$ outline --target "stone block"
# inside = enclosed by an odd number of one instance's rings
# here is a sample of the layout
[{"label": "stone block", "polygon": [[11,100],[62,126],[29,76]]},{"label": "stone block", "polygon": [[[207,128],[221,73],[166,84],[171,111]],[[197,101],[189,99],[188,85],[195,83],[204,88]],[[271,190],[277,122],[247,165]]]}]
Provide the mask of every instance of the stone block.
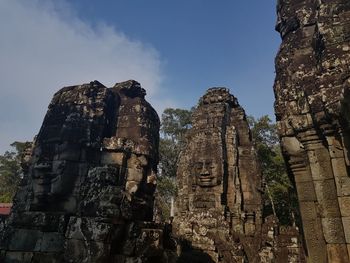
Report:
[{"label": "stone block", "polygon": [[111,262],[116,262],[120,263],[118,262],[122,263],[126,263],[127,258],[126,256],[121,254],[116,254],[118,255],[114,255],[112,260],[114,260]]},{"label": "stone block", "polygon": [[318,202],[318,209],[321,217],[324,218],[332,218],[339,217],[341,216],[339,206],[338,199],[325,199]]},{"label": "stone block", "polygon": [[63,253],[49,253],[43,252],[41,253],[35,253],[31,262],[32,263],[60,263],[64,262],[63,259]]},{"label": "stone block", "polygon": [[327,248],[328,262],[333,263],[346,263],[350,262],[349,255],[348,257],[347,245],[345,244],[327,244]]},{"label": "stone block", "polygon": [[13,219],[13,225],[19,227],[29,227],[33,224],[34,224],[39,227],[46,225],[45,222],[47,221],[46,216],[46,214],[42,212],[36,212],[32,211],[34,212],[23,212],[19,214],[16,214]]},{"label": "stone block", "polygon": [[321,204],[322,200],[336,200],[337,198],[336,186],[335,185],[334,179],[329,179],[325,180],[320,180],[314,181],[315,190],[317,198],[317,199]]},{"label": "stone block", "polygon": [[328,244],[336,244],[345,243],[344,229],[343,226],[342,219],[340,218],[322,218],[322,227],[325,240]]},{"label": "stone block", "polygon": [[320,218],[317,218],[313,220],[303,220],[303,226],[305,235],[305,239],[309,240],[313,240],[314,243],[325,244],[324,239],[323,231],[322,227],[321,220]]},{"label": "stone block", "polygon": [[65,241],[64,260],[63,262],[70,262],[71,258],[75,260],[72,262],[87,262],[89,250],[88,252],[88,243],[82,240],[72,239],[66,239]]},{"label": "stone block", "polygon": [[342,221],[345,235],[346,243],[350,244],[350,217],[342,217]]},{"label": "stone block", "polygon": [[296,184],[298,197],[299,201],[315,201],[317,200],[313,182],[311,181],[309,182],[299,182]]},{"label": "stone block", "polygon": [[307,239],[305,240],[307,245],[308,253],[309,258],[313,260],[309,262],[322,263],[328,263],[327,254],[326,243],[325,245],[324,239],[313,239],[306,236]]},{"label": "stone block", "polygon": [[39,249],[43,252],[58,252],[63,251],[64,239],[64,235],[60,233],[54,232],[47,232],[43,234],[41,245],[41,249]]},{"label": "stone block", "polygon": [[331,164],[329,155],[327,150],[325,149],[315,149],[317,150],[309,151],[308,154],[312,176],[313,180],[320,180],[329,179],[333,178],[332,166]]},{"label": "stone block", "polygon": [[33,253],[31,252],[12,251],[7,251],[6,254],[4,261],[4,263],[32,263]]},{"label": "stone block", "polygon": [[300,210],[303,220],[315,220],[317,216],[316,203],[313,201],[300,201],[299,206]]},{"label": "stone block", "polygon": [[297,171],[293,171],[294,178],[296,183],[303,182],[310,182],[314,181],[312,180],[311,171],[310,173],[306,166],[305,165],[304,169]]},{"label": "stone block", "polygon": [[350,196],[350,177],[346,176],[341,176],[343,177],[336,177],[335,180],[336,180],[337,192],[338,196]]},{"label": "stone block", "polygon": [[340,212],[342,217],[350,217],[350,196],[347,196],[343,197],[338,197],[339,206],[340,208]]},{"label": "stone block", "polygon": [[326,244],[325,241],[323,234],[321,220],[318,218],[314,220],[304,220],[303,218],[303,225],[305,237],[305,241],[306,243],[309,256],[316,260],[313,262],[327,262]]},{"label": "stone block", "polygon": [[343,158],[339,158],[341,157],[331,159],[332,167],[334,174],[337,177],[346,176],[347,174],[346,163],[343,155]]},{"label": "stone block", "polygon": [[131,168],[127,169],[127,180],[130,181],[141,182],[143,178],[143,172],[138,169],[129,169]]},{"label": "stone block", "polygon": [[43,234],[42,232],[38,230],[20,229],[15,229],[14,233],[13,234],[10,239],[9,246],[9,250],[16,251],[40,251],[41,239]]}]

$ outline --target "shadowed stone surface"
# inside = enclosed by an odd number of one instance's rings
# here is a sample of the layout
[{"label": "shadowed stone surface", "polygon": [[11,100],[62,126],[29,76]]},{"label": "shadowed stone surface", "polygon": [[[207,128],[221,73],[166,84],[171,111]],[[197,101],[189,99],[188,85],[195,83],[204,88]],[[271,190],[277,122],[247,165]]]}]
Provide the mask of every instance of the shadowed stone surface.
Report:
[{"label": "shadowed stone surface", "polygon": [[274,88],[276,100],[275,109],[278,127],[284,154],[288,163],[289,173],[295,182],[298,194],[303,225],[303,229],[307,250],[308,262],[350,262],[350,215],[349,138],[349,129],[350,45],[350,2],[346,0],[334,0],[322,1],[306,0],[300,1],[280,0],[277,7],[278,17],[276,29],[281,33],[282,43],[276,59],[276,78]]},{"label": "shadowed stone surface", "polygon": [[22,165],[25,174],[15,198],[12,212],[2,233],[0,247],[0,262],[6,262],[129,262],[170,262],[163,246],[170,232],[165,230],[163,225],[152,223],[154,194],[156,179],[155,175],[158,161],[159,119],[154,109],[144,100],[145,92],[135,80],[118,83],[112,88],[106,88],[97,81],[77,86],[65,87],[55,94],[47,112],[42,126],[31,149],[27,151]]},{"label": "shadowed stone surface", "polygon": [[267,218],[265,223],[262,222],[262,178],[255,150],[244,111],[239,105],[236,98],[225,88],[210,88],[200,100],[198,106],[192,116],[192,127],[187,136],[187,144],[181,155],[177,172],[178,192],[174,222],[175,233],[184,241],[192,245],[192,251],[201,251],[209,255],[213,262],[303,262],[298,231],[294,228],[281,230],[275,219]]}]

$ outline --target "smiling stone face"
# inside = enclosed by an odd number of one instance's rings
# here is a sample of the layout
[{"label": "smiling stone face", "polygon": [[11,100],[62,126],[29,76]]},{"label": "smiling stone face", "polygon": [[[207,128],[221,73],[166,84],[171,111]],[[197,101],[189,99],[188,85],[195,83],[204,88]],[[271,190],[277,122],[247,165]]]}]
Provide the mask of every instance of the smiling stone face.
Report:
[{"label": "smiling stone face", "polygon": [[194,131],[193,138],[189,144],[189,148],[190,162],[188,162],[188,170],[191,174],[191,178],[192,186],[196,186],[202,188],[209,188],[217,186],[222,183],[224,170],[222,165],[224,160],[223,157],[223,149],[221,141],[221,134],[218,130],[214,128],[215,129],[204,131],[206,132],[198,131]]},{"label": "smiling stone face", "polygon": [[194,163],[193,168],[193,173],[195,177],[196,185],[203,187],[212,187],[217,185],[220,184],[220,180],[218,179],[220,172],[219,166],[216,161],[217,160],[211,159],[202,159]]}]

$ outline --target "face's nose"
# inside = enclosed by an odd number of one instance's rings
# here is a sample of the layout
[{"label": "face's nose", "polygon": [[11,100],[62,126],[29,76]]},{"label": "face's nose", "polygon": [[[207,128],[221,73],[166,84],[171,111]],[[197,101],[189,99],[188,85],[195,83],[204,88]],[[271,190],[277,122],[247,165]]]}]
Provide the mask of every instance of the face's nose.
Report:
[{"label": "face's nose", "polygon": [[203,163],[202,168],[200,174],[201,175],[210,175],[210,174],[205,164],[206,163]]}]

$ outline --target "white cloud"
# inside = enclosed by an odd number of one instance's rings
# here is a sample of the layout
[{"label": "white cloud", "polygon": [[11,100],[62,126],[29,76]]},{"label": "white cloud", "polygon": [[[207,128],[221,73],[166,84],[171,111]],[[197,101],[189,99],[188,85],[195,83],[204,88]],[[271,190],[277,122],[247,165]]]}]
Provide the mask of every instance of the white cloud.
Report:
[{"label": "white cloud", "polygon": [[[59,1],[59,5],[51,0],[44,1],[40,0],[0,0],[0,7],[0,135],[0,153],[7,149],[9,144],[15,140],[30,140],[39,130],[42,120],[53,94],[60,88],[64,86],[86,83],[95,79],[107,86],[111,86],[116,82],[131,79],[138,80],[147,91],[148,99],[158,93],[162,79],[159,56],[156,50],[135,40],[130,40],[127,36],[111,27],[103,24],[94,27],[78,19],[67,3]],[[165,107],[162,103],[155,103],[155,107],[159,110]],[[150,101],[158,101],[154,99]]]}]

